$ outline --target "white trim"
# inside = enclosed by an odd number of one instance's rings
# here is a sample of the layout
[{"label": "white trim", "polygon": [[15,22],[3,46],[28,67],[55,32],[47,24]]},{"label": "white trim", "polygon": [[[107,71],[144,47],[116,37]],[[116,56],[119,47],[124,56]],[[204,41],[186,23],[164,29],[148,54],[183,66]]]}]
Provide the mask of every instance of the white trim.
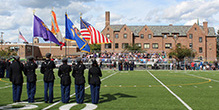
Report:
[{"label": "white trim", "polygon": [[[50,48],[50,46],[39,46],[39,48]],[[51,48],[60,48],[60,46],[51,46]],[[77,46],[70,46],[67,48],[77,48]],[[65,48],[64,46],[63,48]]]},{"label": "white trim", "polygon": [[185,106],[188,110],[192,110],[192,108],[187,104],[178,96],[173,92],[165,85],[157,78],[149,71],[147,70],[147,71],[153,78],[154,76],[154,80],[155,79],[163,86],[174,96]]},{"label": "white trim", "polygon": [[[42,110],[46,110],[60,103],[61,101],[61,100],[57,102],[52,104],[53,105],[50,105],[42,109]],[[116,74],[117,73],[119,72],[116,72],[100,80],[102,81]],[[89,88],[90,86],[90,85],[86,87],[85,86],[85,90]],[[70,94],[70,97],[74,96],[75,94],[74,92],[71,96]]]}]

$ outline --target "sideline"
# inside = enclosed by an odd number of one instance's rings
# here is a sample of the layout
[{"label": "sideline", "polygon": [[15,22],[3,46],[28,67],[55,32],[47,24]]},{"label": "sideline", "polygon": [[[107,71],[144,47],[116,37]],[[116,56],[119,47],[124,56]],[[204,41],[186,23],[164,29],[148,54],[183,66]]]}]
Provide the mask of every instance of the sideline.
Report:
[{"label": "sideline", "polygon": [[[54,103],[51,105],[47,106],[47,107],[42,109],[42,110],[46,110],[60,103],[61,101],[60,99],[58,102]],[[111,74],[108,76],[100,80],[102,81],[118,73],[119,72],[114,72],[116,73]],[[89,88],[90,86],[90,85],[86,87],[85,86],[85,90]],[[74,96],[75,94],[74,92],[71,96],[70,94],[70,97]]]},{"label": "sideline", "polygon": [[210,80],[215,82],[219,82],[218,80],[213,79],[200,76],[192,74],[185,73],[181,73],[184,74],[195,77],[207,80]]},{"label": "sideline", "polygon": [[179,97],[173,92],[165,85],[157,78],[149,71],[147,69],[147,71],[153,78],[154,76],[154,80],[155,78],[161,85],[162,83],[162,87],[163,86],[174,96],[185,106],[188,110],[192,110],[192,108],[187,104]]}]

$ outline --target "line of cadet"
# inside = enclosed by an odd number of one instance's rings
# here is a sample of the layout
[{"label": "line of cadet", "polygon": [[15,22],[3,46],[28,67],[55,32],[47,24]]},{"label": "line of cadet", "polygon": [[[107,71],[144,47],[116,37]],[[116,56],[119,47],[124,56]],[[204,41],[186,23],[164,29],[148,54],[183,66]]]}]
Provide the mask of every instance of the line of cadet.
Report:
[{"label": "line of cadet", "polygon": [[[12,83],[13,97],[13,102],[21,102],[21,97],[23,82],[23,76],[22,72],[23,72],[27,79],[27,88],[28,102],[31,103],[35,102],[34,97],[35,97],[37,76],[35,72],[38,66],[34,61],[34,57],[28,57],[28,62],[23,65],[20,61],[20,57],[18,56],[13,56],[14,60],[13,61],[10,65],[8,70],[9,74],[9,78]],[[85,66],[81,60],[81,58],[76,58],[77,64],[73,63],[73,72],[71,66],[67,64],[67,58],[63,58],[62,60],[63,64],[58,68],[58,76],[60,77],[61,91],[61,101],[64,103],[69,103],[70,98],[70,94],[71,80],[70,73],[72,70],[72,75],[75,79],[75,90],[76,102],[80,104],[85,102],[84,101],[85,83],[84,70],[86,69]],[[45,76],[43,77],[44,83],[44,99],[45,103],[53,103],[53,90],[55,77],[53,69],[56,68],[55,64],[53,60],[51,60],[51,53],[47,53],[46,55],[46,59],[42,64],[40,70],[40,72]],[[91,96],[92,102],[93,104],[97,104],[99,100],[99,94],[101,81],[99,77],[101,77],[102,73],[100,69],[96,60],[94,60],[91,67],[88,72],[88,82],[90,85]]]}]

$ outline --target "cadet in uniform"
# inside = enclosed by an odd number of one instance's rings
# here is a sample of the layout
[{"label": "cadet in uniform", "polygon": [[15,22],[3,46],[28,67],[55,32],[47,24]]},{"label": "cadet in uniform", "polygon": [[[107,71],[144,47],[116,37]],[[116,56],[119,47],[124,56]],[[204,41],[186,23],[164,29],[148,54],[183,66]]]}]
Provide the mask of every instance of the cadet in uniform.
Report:
[{"label": "cadet in uniform", "polygon": [[90,85],[91,95],[92,102],[93,104],[97,104],[99,100],[99,96],[100,86],[101,82],[99,77],[102,77],[102,73],[100,69],[101,68],[99,68],[96,60],[94,60],[92,66],[89,70],[88,75],[88,81]]},{"label": "cadet in uniform", "polygon": [[84,64],[82,63],[81,58],[79,58],[75,59],[77,60],[77,65],[74,66],[73,69],[72,75],[75,79],[75,88],[76,98],[76,102],[80,104],[83,103],[84,99],[84,87],[85,83],[84,70],[86,69]]},{"label": "cadet in uniform", "polygon": [[4,78],[6,66],[5,59],[3,58],[1,58],[0,65],[0,78]]},{"label": "cadet in uniform", "polygon": [[14,59],[14,60],[10,66],[9,71],[9,76],[11,83],[12,81],[13,96],[13,102],[21,102],[20,97],[21,97],[22,89],[23,81],[23,77],[22,72],[24,67],[22,63],[21,63],[19,59],[21,58],[19,56],[15,56]]},{"label": "cadet in uniform", "polygon": [[134,61],[132,60],[133,61],[129,61],[130,69],[130,71],[133,71],[134,69]]},{"label": "cadet in uniform", "polygon": [[11,63],[10,64],[10,60],[9,58],[6,62],[6,78],[9,78],[9,73],[8,73]]},{"label": "cadet in uniform", "polygon": [[70,98],[70,92],[71,80],[70,73],[72,70],[70,65],[67,65],[67,58],[63,58],[62,60],[63,64],[59,67],[58,71],[58,75],[61,79],[60,83],[61,85],[61,99],[63,103],[68,103]]},{"label": "cadet in uniform", "polygon": [[[49,58],[51,58],[51,53],[47,53],[46,56],[46,61],[42,63],[40,71],[43,75],[44,73],[44,97],[45,103],[48,103],[49,100],[49,103],[53,103],[53,90],[54,82],[55,78],[53,69],[56,67],[54,61],[53,61]],[[49,98],[48,95],[48,88],[49,90]]]},{"label": "cadet in uniform", "polygon": [[34,98],[36,91],[36,83],[37,79],[36,77],[35,70],[36,70],[38,66],[34,61],[34,57],[33,56],[29,56],[31,57],[28,57],[28,61],[24,66],[24,74],[26,75],[27,79],[27,89],[28,101],[29,103],[33,103],[34,102]]}]

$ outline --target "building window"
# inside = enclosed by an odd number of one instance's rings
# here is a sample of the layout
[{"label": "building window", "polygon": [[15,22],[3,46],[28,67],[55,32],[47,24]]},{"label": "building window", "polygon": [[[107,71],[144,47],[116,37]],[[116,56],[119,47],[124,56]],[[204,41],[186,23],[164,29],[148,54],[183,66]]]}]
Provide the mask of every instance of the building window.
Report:
[{"label": "building window", "polygon": [[158,43],[153,43],[152,46],[153,49],[158,49]]},{"label": "building window", "polygon": [[107,31],[109,31],[109,28],[107,28]]},{"label": "building window", "polygon": [[177,39],[177,35],[175,35],[172,37],[176,40]]},{"label": "building window", "polygon": [[123,29],[126,31],[126,28]]},{"label": "building window", "polygon": [[111,43],[107,44],[105,44],[105,49],[110,49],[111,47]]},{"label": "building window", "polygon": [[141,34],[141,39],[145,38],[144,37],[144,34]]},{"label": "building window", "polygon": [[165,43],[165,48],[168,49],[172,48],[172,44],[170,43]]},{"label": "building window", "polygon": [[201,44],[202,40],[202,37],[199,37],[199,41]]},{"label": "building window", "polygon": [[128,47],[128,43],[122,43],[122,47],[123,49]]},{"label": "building window", "polygon": [[117,43],[115,43],[115,48],[119,48],[119,44]]},{"label": "building window", "polygon": [[191,34],[189,34],[189,39],[192,39],[193,37],[193,35]]},{"label": "building window", "polygon": [[147,28],[145,28],[145,31],[147,31]]},{"label": "building window", "polygon": [[105,36],[109,39],[110,38],[110,34],[108,34]]},{"label": "building window", "polygon": [[188,47],[192,49],[193,45],[191,42],[189,45],[190,46]]},{"label": "building window", "polygon": [[141,48],[141,43],[136,43],[136,47],[137,46]]},{"label": "building window", "polygon": [[145,49],[149,49],[150,48],[150,44],[149,43],[145,43],[144,46]]},{"label": "building window", "polygon": [[117,34],[116,33],[115,38],[119,38],[119,35]]},{"label": "building window", "polygon": [[199,47],[199,53],[202,53],[202,47]]},{"label": "building window", "polygon": [[194,29],[197,30],[197,28]]},{"label": "building window", "polygon": [[166,33],[164,36],[165,40],[167,37]]},{"label": "building window", "polygon": [[122,37],[126,39],[127,38],[127,34],[123,34],[125,35]]},{"label": "building window", "polygon": [[149,34],[148,37],[148,39],[151,39],[151,34]]}]

